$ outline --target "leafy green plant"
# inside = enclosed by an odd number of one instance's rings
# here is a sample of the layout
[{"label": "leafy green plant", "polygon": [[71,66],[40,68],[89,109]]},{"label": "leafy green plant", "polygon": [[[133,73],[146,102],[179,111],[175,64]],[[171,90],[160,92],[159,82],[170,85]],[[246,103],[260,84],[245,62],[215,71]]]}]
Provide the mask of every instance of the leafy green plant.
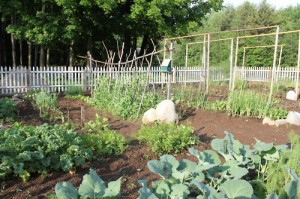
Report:
[{"label": "leafy green plant", "polygon": [[80,185],[78,191],[71,183],[67,182],[60,182],[56,184],[55,189],[56,196],[60,199],[66,199],[73,198],[71,199],[84,198],[102,199],[109,198],[119,198],[120,194],[121,184],[121,178],[117,179],[119,180],[109,182],[107,186],[105,183],[97,174],[93,169],[90,169],[90,170],[89,174],[84,175],[82,183]]},{"label": "leafy green plant", "polygon": [[186,148],[197,143],[197,138],[193,134],[193,130],[190,126],[171,124],[154,124],[151,126],[142,126],[137,135],[137,138],[139,141],[147,143],[153,152],[157,154],[171,153],[177,153]]},{"label": "leafy green plant", "polygon": [[24,126],[16,122],[11,128],[0,131],[0,178],[4,178],[9,174],[13,173],[21,177],[25,182],[30,177],[30,173],[36,173],[45,174],[49,171],[56,170],[71,171],[77,166],[81,165],[88,159],[92,158],[92,153],[90,149],[83,147],[82,142],[79,136],[71,130],[67,130],[58,126],[50,126],[46,124],[37,127],[31,126]]},{"label": "leafy green plant", "polygon": [[271,118],[273,120],[279,119],[283,119],[287,118],[288,112],[287,110],[279,108],[275,108],[273,107],[265,110],[266,113],[264,115],[267,117]]},{"label": "leafy green plant", "polygon": [[0,101],[0,119],[4,121],[4,122],[8,122],[13,121],[16,116],[16,106],[15,102],[8,98],[1,98]]},{"label": "leafy green plant", "polygon": [[127,147],[127,142],[125,137],[121,134],[109,129],[109,125],[108,120],[107,118],[103,118],[96,114],[95,120],[87,122],[85,125],[82,130],[86,133],[82,135],[82,138],[85,146],[92,149],[97,151],[97,152],[100,156],[104,156],[116,154],[122,154],[125,150]]},{"label": "leafy green plant", "polygon": [[146,92],[143,96],[144,89],[143,89],[146,83],[143,77],[133,77],[130,82],[117,81],[106,77],[101,77],[98,82],[98,86],[94,90],[93,95],[87,102],[99,108],[110,111],[114,114],[125,119],[132,118],[136,117],[142,100],[142,103],[140,112],[144,112],[150,108],[155,106],[161,98],[158,94],[154,94],[150,92]]},{"label": "leafy green plant", "polygon": [[226,111],[227,102],[225,101],[221,101],[218,100],[211,102],[206,105],[205,108],[205,109],[213,111]]},{"label": "leafy green plant", "polygon": [[230,115],[235,116],[248,116],[260,118],[266,117],[270,117],[272,119],[281,119],[286,118],[288,111],[280,108],[271,107],[268,102],[268,101],[267,97],[255,92],[251,91],[231,91],[228,98],[226,108],[227,113]]},{"label": "leafy green plant", "polygon": [[97,153],[101,156],[106,156],[116,154],[122,154],[125,150],[127,147],[127,142],[125,138],[122,134],[119,134],[114,131],[110,130],[106,130],[102,132],[97,134],[86,134],[82,135],[83,142],[86,147],[97,151]]},{"label": "leafy green plant", "polygon": [[[148,186],[148,182],[144,180],[138,181],[142,186],[139,191],[140,195],[139,198],[209,198],[217,199],[220,198],[242,198],[247,199],[256,198],[258,181],[262,183],[261,186],[264,186],[264,182],[260,181],[252,180],[250,172],[256,171],[263,178],[267,177],[266,171],[271,162],[278,162],[280,154],[285,152],[287,146],[283,145],[274,146],[274,143],[265,143],[257,140],[252,150],[249,145],[245,145],[234,139],[232,134],[225,132],[225,138],[216,138],[212,140],[211,145],[214,150],[207,150],[200,152],[192,147],[189,149],[189,153],[197,158],[199,162],[194,162],[186,159],[178,160],[174,157],[170,155],[162,155],[159,160],[152,160],[148,161],[147,165],[150,171],[160,176],[160,180],[151,182],[150,189]],[[292,198],[297,198],[300,193],[296,191],[299,186],[299,179],[294,171],[289,170],[291,182],[287,181],[283,186],[288,196]],[[279,198],[275,193],[271,193],[267,197],[264,189],[263,192],[257,197],[270,199],[273,198]],[[223,157],[224,161],[220,161],[219,154]],[[250,182],[243,179],[250,179]]]},{"label": "leafy green plant", "polygon": [[288,150],[283,153],[280,154],[280,159],[276,162],[271,162],[267,168],[266,169],[266,178],[260,180],[263,180],[265,184],[265,190],[268,194],[275,193],[279,195],[279,196],[283,198],[287,198],[287,196],[284,189],[284,185],[287,184],[290,178],[289,171],[288,173],[287,167],[293,169],[296,174],[300,175],[300,137],[296,134],[292,133],[289,137],[290,137],[291,145],[291,150]]},{"label": "leafy green plant", "polygon": [[97,113],[95,116],[95,119],[86,123],[85,123],[83,128],[84,132],[92,134],[96,134],[109,129],[109,127],[108,118],[104,117],[100,117]]},{"label": "leafy green plant", "polygon": [[60,114],[58,115],[61,116],[61,112],[58,111],[58,95],[55,93],[51,93],[46,91],[42,91],[37,93],[34,96],[34,104],[37,109],[39,109],[41,118],[42,117],[46,117],[47,118],[51,116],[51,114],[54,115]]}]

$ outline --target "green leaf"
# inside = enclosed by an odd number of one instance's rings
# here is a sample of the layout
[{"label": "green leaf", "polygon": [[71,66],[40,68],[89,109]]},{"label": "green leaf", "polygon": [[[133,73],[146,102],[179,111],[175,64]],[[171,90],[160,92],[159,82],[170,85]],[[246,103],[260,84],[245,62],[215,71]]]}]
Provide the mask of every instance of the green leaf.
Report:
[{"label": "green leaf", "polygon": [[161,198],[167,198],[167,197],[169,194],[171,190],[168,184],[164,181],[159,181],[161,182],[157,185],[155,193]]},{"label": "green leaf", "polygon": [[279,196],[274,193],[270,195],[267,195],[266,199],[280,199]]},{"label": "green leaf", "polygon": [[259,152],[265,152],[271,150],[274,146],[274,144],[272,143],[265,143],[259,140],[258,141],[255,137],[256,141],[256,142],[254,146],[252,147]]},{"label": "green leaf", "polygon": [[292,169],[288,168],[289,173],[292,180],[288,183],[286,184],[284,188],[288,195],[290,199],[296,199],[300,198],[300,179],[297,175]]},{"label": "green leaf", "polygon": [[187,198],[187,197],[190,193],[189,189],[186,185],[182,184],[176,184],[171,187],[172,193],[171,191],[170,196],[172,199],[176,199],[183,198],[181,199]]},{"label": "green leaf", "polygon": [[253,189],[250,183],[244,180],[234,179],[236,180],[230,180],[226,181],[220,186],[220,190],[224,192],[228,198],[242,199],[251,198],[253,194]]},{"label": "green leaf", "polygon": [[114,181],[108,183],[108,187],[109,188],[105,189],[105,193],[103,197],[114,197],[119,195],[120,194],[121,186],[121,178],[122,178],[121,176],[118,180]]},{"label": "green leaf", "polygon": [[148,161],[147,165],[150,171],[155,173],[161,176],[163,179],[171,177],[172,171],[172,170],[177,168],[179,166],[179,162],[176,159],[176,158],[171,155],[167,155],[167,154],[160,157],[160,161],[156,160],[152,160]]},{"label": "green leaf", "polygon": [[103,197],[103,196],[105,193],[106,186],[104,182],[97,174],[93,169],[90,169],[90,170],[89,174],[84,175],[83,180],[78,190],[78,193],[82,196],[95,198],[96,197]]},{"label": "green leaf", "polygon": [[165,172],[164,168],[163,163],[158,160],[151,160],[147,162],[147,166],[151,172],[155,173],[159,175],[164,179],[165,179],[166,170]]},{"label": "green leaf", "polygon": [[153,193],[151,191],[147,186],[147,180],[138,180],[138,183],[142,185],[142,189],[141,187],[139,190],[140,195],[139,195],[138,199],[158,199],[158,197]]},{"label": "green leaf", "polygon": [[199,157],[201,161],[206,162],[212,164],[220,164],[221,162],[219,158],[219,157],[215,151],[210,150],[206,150],[202,152],[200,152],[200,156]]},{"label": "green leaf", "polygon": [[56,196],[60,199],[76,199],[78,198],[78,194],[77,190],[71,183],[67,182],[60,182],[56,184],[55,189]]}]

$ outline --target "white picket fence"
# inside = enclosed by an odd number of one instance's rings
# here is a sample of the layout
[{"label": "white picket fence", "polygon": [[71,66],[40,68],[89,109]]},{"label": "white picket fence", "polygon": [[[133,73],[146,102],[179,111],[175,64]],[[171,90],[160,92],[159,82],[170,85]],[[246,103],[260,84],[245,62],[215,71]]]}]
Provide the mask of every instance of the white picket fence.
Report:
[{"label": "white picket fence", "polygon": [[[272,67],[238,67],[236,74],[239,79],[250,81],[265,82],[270,82],[272,77],[273,69]],[[299,73],[298,69],[294,67],[284,68],[280,67],[276,67],[278,68],[275,68],[275,76],[274,80],[275,82],[282,81],[287,81],[295,83],[296,82],[296,78],[297,72]]]},{"label": "white picket fence", "polygon": [[[151,84],[163,84],[168,82],[169,75],[162,72],[160,67],[151,67],[149,71],[148,71],[147,67],[120,68],[119,71],[117,67],[112,68],[95,67],[91,68],[81,67],[68,67],[64,66],[54,67],[31,67],[29,71],[24,67],[0,67],[0,94],[5,95],[10,95],[18,93],[24,93],[30,91],[39,90],[43,89],[52,92],[62,92],[73,86],[79,86],[87,90],[88,90],[97,85],[97,80],[101,77],[105,76],[118,81],[129,82],[135,76],[148,76],[148,82]],[[205,80],[205,71],[200,67],[175,67],[172,73],[171,80],[172,83],[196,83]],[[261,81],[265,82],[269,81],[272,73],[272,68],[256,67],[238,67],[236,74],[238,78],[245,79],[249,81]],[[294,82],[296,78],[296,68],[276,68],[276,81],[281,80],[291,81]],[[215,81],[229,81],[230,74],[224,74],[221,72],[219,67],[211,67],[209,72],[210,80]]]},{"label": "white picket fence", "polygon": [[[26,67],[17,66],[19,67],[0,67],[0,94],[5,95],[10,95],[18,93],[24,93],[30,91],[39,90],[43,89],[52,92],[64,92],[67,88],[75,86],[81,87],[87,90],[97,85],[97,81],[100,77],[104,76],[121,81],[126,82],[131,81],[133,76],[147,76],[148,72],[148,80],[150,84],[162,84],[168,82],[169,75],[162,72],[160,67],[153,67],[148,71],[147,67],[129,67],[125,68],[109,67],[111,68],[97,67],[90,68],[82,67],[68,67],[64,66],[54,67],[32,67],[28,71]],[[190,83],[195,82],[199,82],[201,72],[201,68],[189,67],[187,68],[174,68],[172,75],[172,83],[179,82],[185,82]]]}]

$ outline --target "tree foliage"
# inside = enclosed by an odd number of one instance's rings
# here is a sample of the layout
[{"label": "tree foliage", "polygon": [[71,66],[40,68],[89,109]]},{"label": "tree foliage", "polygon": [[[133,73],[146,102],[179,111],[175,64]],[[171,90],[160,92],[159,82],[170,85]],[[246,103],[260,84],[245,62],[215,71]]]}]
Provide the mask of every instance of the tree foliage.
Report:
[{"label": "tree foliage", "polygon": [[[84,55],[89,50],[94,56],[100,59],[106,56],[102,43],[103,40],[110,50],[116,50],[117,42],[125,42],[125,52],[129,52],[130,48],[134,50],[140,47],[142,50],[152,48],[151,39],[156,43],[164,36],[170,36],[186,34],[201,25],[201,21],[212,9],[217,10],[221,9],[223,0],[162,0],[95,0],[46,0],[38,1],[4,0],[0,2],[0,13],[2,20],[6,25],[5,29],[6,33],[14,36],[20,44],[23,40],[39,48],[51,49],[53,54],[59,56],[52,56],[51,63],[61,64],[66,62],[66,51],[74,48],[76,54]],[[16,20],[10,20],[11,16]]]}]

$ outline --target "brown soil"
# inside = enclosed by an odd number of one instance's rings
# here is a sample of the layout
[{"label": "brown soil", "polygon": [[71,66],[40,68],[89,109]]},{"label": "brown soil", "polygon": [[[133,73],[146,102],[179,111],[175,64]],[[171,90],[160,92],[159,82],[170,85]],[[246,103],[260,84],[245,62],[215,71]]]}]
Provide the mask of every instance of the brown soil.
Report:
[{"label": "brown soil", "polygon": [[[136,180],[143,179],[151,180],[158,179],[157,175],[153,174],[148,170],[146,165],[149,160],[159,158],[149,150],[147,146],[139,143],[131,137],[139,130],[141,123],[140,121],[121,120],[111,116],[109,113],[102,112],[91,107],[85,104],[80,100],[73,100],[60,97],[59,102],[60,109],[64,112],[66,116],[65,120],[71,120],[79,125],[84,122],[94,119],[96,113],[108,117],[111,128],[124,135],[131,140],[130,145],[123,155],[100,158],[91,162],[86,163],[82,168],[78,168],[75,174],[60,172],[54,172],[45,177],[33,175],[28,182],[23,182],[19,179],[12,176],[6,180],[0,181],[0,198],[45,198],[54,192],[55,184],[62,181],[68,181],[78,186],[80,185],[83,175],[89,172],[89,168],[95,169],[100,176],[106,181],[115,180],[122,176],[122,198],[137,198],[139,186]],[[263,125],[261,120],[250,118],[230,117],[223,113],[219,113],[200,110],[188,109],[183,111],[181,123],[185,123],[190,122],[200,139],[201,143],[197,148],[201,150],[209,148],[209,144],[212,138],[217,137],[224,137],[224,130],[233,134],[235,138],[246,144],[254,144],[255,138],[267,142],[273,142],[277,144],[288,143],[288,133],[293,131],[300,135],[300,127],[290,125],[278,127]],[[30,103],[23,103],[19,108],[19,121],[28,124],[37,125],[48,121],[38,118],[38,113],[31,108]],[[297,102],[289,102],[289,109],[299,109]],[[185,151],[177,156],[178,159],[186,158],[191,159]],[[84,117],[81,119],[81,106],[83,107]]]}]

